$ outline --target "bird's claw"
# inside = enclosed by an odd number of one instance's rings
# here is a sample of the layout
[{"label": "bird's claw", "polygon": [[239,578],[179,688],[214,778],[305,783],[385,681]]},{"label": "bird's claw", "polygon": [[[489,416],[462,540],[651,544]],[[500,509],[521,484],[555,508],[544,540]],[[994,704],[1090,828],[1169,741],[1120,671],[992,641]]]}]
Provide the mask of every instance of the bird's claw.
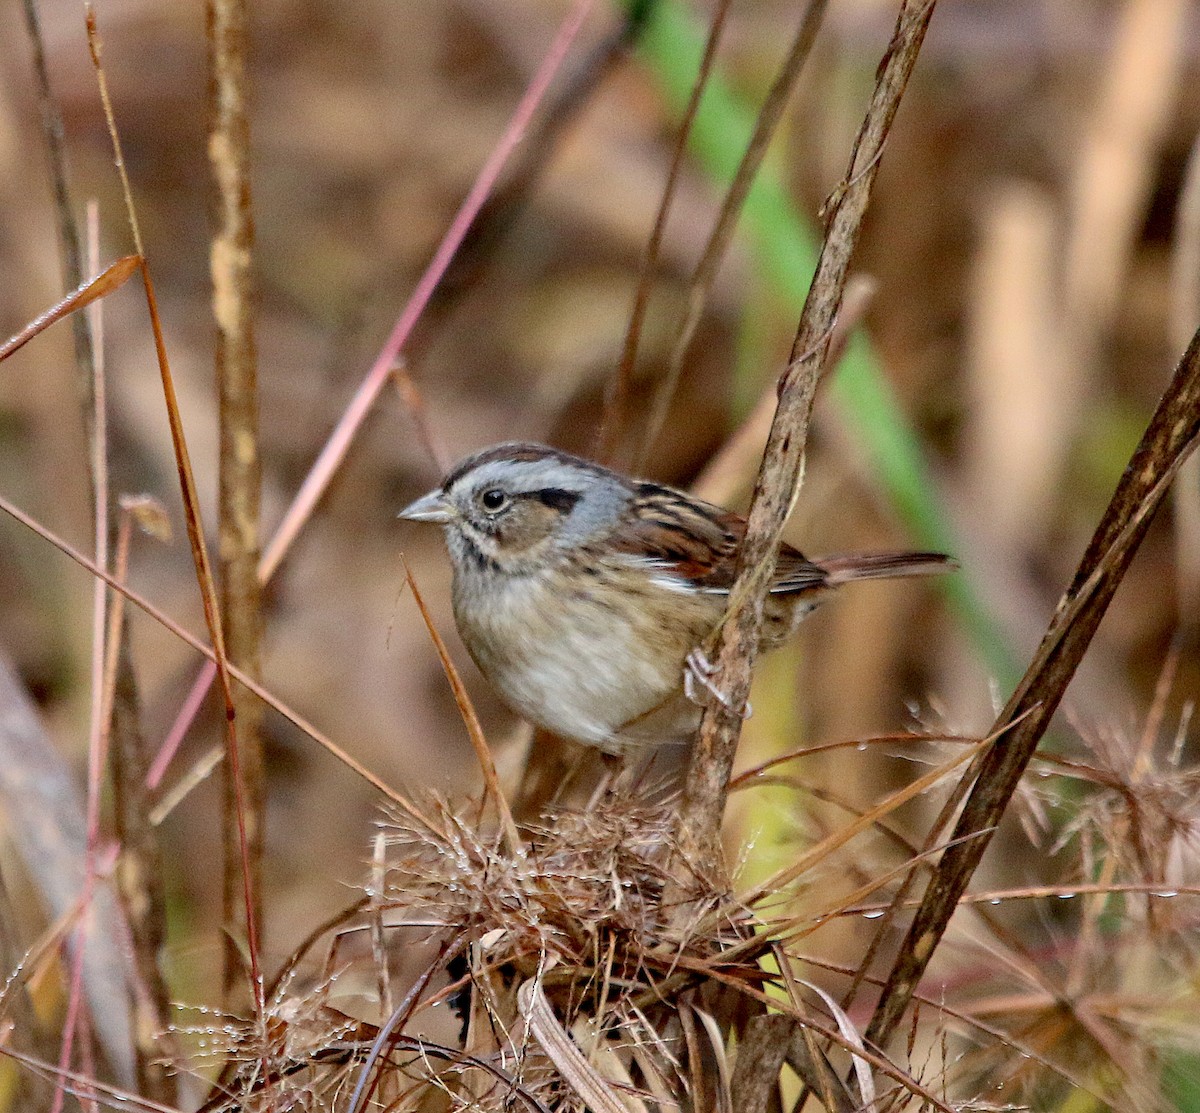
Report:
[{"label": "bird's claw", "polygon": [[684,690],[686,698],[697,705],[704,706],[704,691],[712,696],[729,712],[739,715],[741,719],[746,720],[752,715],[752,708],[748,701],[740,711],[734,708],[728,696],[718,688],[713,679],[718,670],[716,665],[711,662],[701,648],[697,647],[690,652],[685,659],[684,680]]}]

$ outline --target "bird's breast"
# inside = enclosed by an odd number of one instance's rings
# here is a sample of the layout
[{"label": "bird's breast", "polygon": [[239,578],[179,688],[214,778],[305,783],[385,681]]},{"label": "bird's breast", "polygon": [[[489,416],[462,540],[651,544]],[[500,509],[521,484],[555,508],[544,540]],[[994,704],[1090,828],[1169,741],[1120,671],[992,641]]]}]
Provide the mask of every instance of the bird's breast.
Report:
[{"label": "bird's breast", "polygon": [[568,738],[610,749],[620,748],[615,738],[625,724],[640,718],[681,690],[684,657],[707,634],[706,615],[696,621],[662,590],[617,587],[602,568],[575,585],[565,585],[561,576],[545,575],[493,578],[487,583],[456,577],[454,592],[455,617],[464,641],[483,674],[511,706],[536,724]]}]

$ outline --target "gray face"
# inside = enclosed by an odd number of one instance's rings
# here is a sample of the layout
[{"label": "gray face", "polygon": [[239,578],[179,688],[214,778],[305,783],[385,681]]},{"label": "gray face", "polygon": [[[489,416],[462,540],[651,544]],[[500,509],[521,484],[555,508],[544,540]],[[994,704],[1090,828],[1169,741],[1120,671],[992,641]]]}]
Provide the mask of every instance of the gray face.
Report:
[{"label": "gray face", "polygon": [[464,570],[477,567],[512,575],[526,574],[553,564],[558,556],[612,531],[633,496],[633,489],[623,478],[608,470],[566,454],[533,445],[501,445],[471,458],[451,473],[440,490],[413,504],[402,516],[442,522],[456,565]]}]

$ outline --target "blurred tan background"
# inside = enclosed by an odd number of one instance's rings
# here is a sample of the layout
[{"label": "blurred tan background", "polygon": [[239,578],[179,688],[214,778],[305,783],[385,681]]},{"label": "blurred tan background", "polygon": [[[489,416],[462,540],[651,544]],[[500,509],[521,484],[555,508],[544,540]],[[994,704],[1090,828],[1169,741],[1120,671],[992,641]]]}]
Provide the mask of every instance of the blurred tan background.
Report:
[{"label": "blurred tan background", "polygon": [[[1195,242],[1176,231],[1189,154],[1200,123],[1200,12],[1185,0],[942,0],[886,156],[856,269],[879,283],[866,320],[889,379],[927,447],[940,498],[961,536],[959,556],[1021,665],[1032,651],[1172,367],[1197,322]],[[269,0],[254,10],[254,125],[265,529],[272,530],[383,339],[567,9],[550,0]],[[604,386],[620,351],[640,261],[669,161],[674,124],[646,68],[631,59],[600,87],[473,286],[418,344],[412,363],[436,438],[452,459],[496,440],[529,437],[587,453],[594,443]],[[397,789],[456,794],[477,784],[470,746],[410,597],[401,591],[403,549],[439,618],[502,760],[519,731],[453,639],[441,537],[393,517],[439,475],[391,387],[269,594],[266,676],[271,687]],[[209,295],[203,5],[124,0],[97,5],[105,60],[210,530],[215,522],[215,411]],[[746,746],[752,754],[927,724],[977,732],[991,722],[991,677],[935,589],[923,583],[864,587],[808,622],[797,646],[763,664]],[[270,718],[267,962],[279,959],[360,880],[378,800],[372,790],[286,724]],[[665,433],[650,456],[651,477],[687,485],[782,367],[800,308],[766,292],[741,244],[724,266]],[[7,519],[0,523],[0,642],[36,696],[55,740],[81,769],[86,746],[91,587],[86,575]],[[133,555],[132,584],[198,632],[202,628],[145,308],[133,283],[106,303],[115,492],[152,492],[169,507],[177,537],[169,548],[140,539]],[[59,326],[7,362],[0,373],[0,489],[49,526],[89,549],[85,455],[67,326]],[[58,255],[28,49],[18,4],[0,9],[0,267],[6,277],[0,331],[9,335],[61,295]],[[776,151],[802,211],[812,216],[839,179],[895,12],[891,0],[837,0],[783,128]],[[1176,546],[1193,562],[1200,547],[1187,513],[1159,519],[1072,692],[1083,720],[1119,724],[1140,720],[1180,614]],[[788,537],[811,553],[909,544],[836,408],[820,403],[807,479]],[[51,70],[62,103],[77,206],[98,197],[107,259],[131,250],[77,2],[46,0],[41,7]],[[202,784],[163,823],[179,925],[170,956],[181,996],[196,996],[217,955],[218,791]],[[689,162],[664,248],[663,275],[643,347],[642,395],[665,364],[683,287],[715,212],[719,191]],[[721,60],[740,93],[760,97],[798,17],[795,3],[735,2]],[[148,738],[162,737],[197,667],[196,656],[142,615],[131,621]],[[851,750],[825,767],[844,795],[868,802],[903,770]],[[211,705],[167,776],[173,782],[220,738]],[[614,7],[597,4],[578,51],[595,44],[620,18]],[[1175,702],[1194,698],[1200,668],[1186,657]]]}]

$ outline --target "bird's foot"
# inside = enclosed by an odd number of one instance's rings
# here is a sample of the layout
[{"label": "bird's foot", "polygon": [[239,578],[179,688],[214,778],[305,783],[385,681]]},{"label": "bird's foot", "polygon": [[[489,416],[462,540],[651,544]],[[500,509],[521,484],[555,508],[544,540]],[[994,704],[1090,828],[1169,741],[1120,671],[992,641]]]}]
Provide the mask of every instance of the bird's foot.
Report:
[{"label": "bird's foot", "polygon": [[699,646],[690,652],[685,659],[684,680],[684,690],[686,698],[697,705],[703,706],[705,702],[704,693],[706,692],[718,701],[726,710],[739,715],[744,720],[751,716],[752,708],[748,701],[740,711],[733,707],[729,697],[719,689],[713,678],[718,671],[717,665],[710,662],[703,650]]}]

